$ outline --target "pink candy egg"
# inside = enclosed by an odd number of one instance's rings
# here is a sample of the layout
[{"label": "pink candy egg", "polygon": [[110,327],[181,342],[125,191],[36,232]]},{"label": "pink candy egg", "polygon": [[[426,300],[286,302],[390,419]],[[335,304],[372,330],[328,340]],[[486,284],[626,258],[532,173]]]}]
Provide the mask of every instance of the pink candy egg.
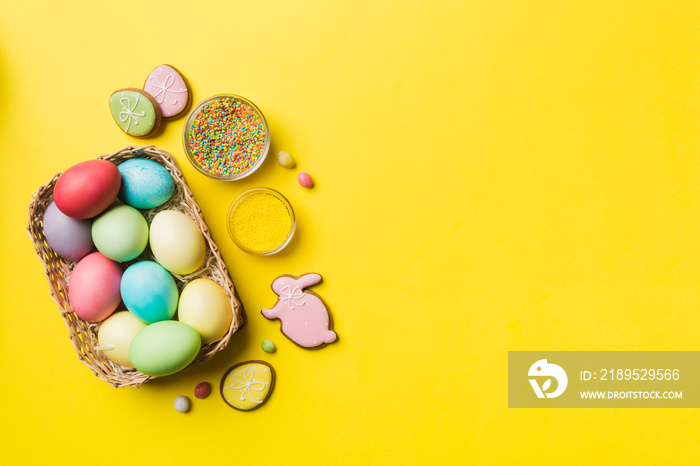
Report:
[{"label": "pink candy egg", "polygon": [[58,178],[54,190],[54,201],[61,212],[70,217],[78,219],[85,219],[93,217],[104,211],[116,198],[121,185],[121,176],[116,165],[105,160],[88,160],[74,165],[68,169]]},{"label": "pink candy egg", "polygon": [[85,321],[96,322],[104,320],[114,312],[121,302],[120,285],[123,269],[119,264],[108,259],[99,252],[95,252],[82,259],[74,268],[70,277],[68,293],[71,306],[76,315]]},{"label": "pink candy egg", "polygon": [[313,180],[309,174],[305,172],[300,172],[298,175],[298,181],[300,185],[306,188],[311,188],[314,184]]}]

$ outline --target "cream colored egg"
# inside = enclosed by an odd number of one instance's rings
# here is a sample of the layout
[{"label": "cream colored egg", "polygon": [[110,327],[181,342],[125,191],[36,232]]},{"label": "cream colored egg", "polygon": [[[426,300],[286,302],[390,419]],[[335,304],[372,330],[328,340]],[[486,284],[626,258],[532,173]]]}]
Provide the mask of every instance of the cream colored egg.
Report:
[{"label": "cream colored egg", "polygon": [[197,330],[201,337],[203,344],[211,343],[223,337],[229,329],[232,319],[232,309],[228,297],[220,285],[209,279],[202,278],[194,280],[185,286],[181,294],[178,307],[178,317],[179,321],[187,324]]},{"label": "cream colored egg", "polygon": [[153,219],[150,226],[150,247],[158,263],[173,274],[185,275],[196,271],[203,263],[206,251],[205,242],[201,231],[192,219],[183,213],[171,210],[166,210],[158,213]]},{"label": "cream colored egg", "polygon": [[137,333],[148,324],[138,319],[135,315],[128,311],[124,311],[113,314],[102,323],[98,331],[98,344],[104,354],[110,359],[116,363],[125,366],[134,367],[129,356],[129,350],[132,339]]}]

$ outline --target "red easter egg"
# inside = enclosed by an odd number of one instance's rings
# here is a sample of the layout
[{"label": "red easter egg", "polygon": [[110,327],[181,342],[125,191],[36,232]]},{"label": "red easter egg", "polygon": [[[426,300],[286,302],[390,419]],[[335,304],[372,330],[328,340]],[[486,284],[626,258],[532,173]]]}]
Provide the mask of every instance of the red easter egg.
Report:
[{"label": "red easter egg", "polygon": [[121,265],[105,257],[99,251],[85,256],[74,268],[70,277],[68,293],[71,306],[76,315],[85,321],[96,322],[104,320],[114,312],[121,302],[120,285],[123,272]]},{"label": "red easter egg", "polygon": [[78,219],[93,218],[108,208],[118,195],[121,184],[121,176],[116,165],[105,160],[88,160],[72,166],[59,177],[54,188],[54,201],[59,210],[67,216]]}]

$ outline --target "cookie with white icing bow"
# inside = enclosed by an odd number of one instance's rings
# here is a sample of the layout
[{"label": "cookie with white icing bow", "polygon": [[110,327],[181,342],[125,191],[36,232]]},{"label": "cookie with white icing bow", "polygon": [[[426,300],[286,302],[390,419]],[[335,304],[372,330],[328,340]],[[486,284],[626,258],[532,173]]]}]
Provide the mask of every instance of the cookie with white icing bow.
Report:
[{"label": "cookie with white icing bow", "polygon": [[281,332],[295,344],[305,349],[316,349],[337,341],[338,337],[333,328],[333,321],[327,305],[320,296],[306,288],[319,283],[323,278],[317,273],[308,273],[297,277],[285,274],[278,277],[272,282],[272,289],[279,297],[273,308],[261,310],[262,315],[270,320],[279,319],[281,323]]},{"label": "cookie with white icing bow", "polygon": [[264,404],[272,393],[275,381],[275,371],[269,363],[258,360],[253,360],[237,364],[227,370],[221,380],[220,391],[223,400],[232,408],[243,411],[249,411],[258,408]]},{"label": "cookie with white icing bow", "polygon": [[163,118],[172,119],[176,118],[184,113],[187,108],[190,101],[190,94],[186,80],[180,72],[170,65],[164,64],[157,67],[149,74],[144,85],[144,91],[150,94],[159,105]]},{"label": "cookie with white icing bow", "polygon": [[137,137],[147,137],[156,133],[161,121],[161,111],[158,104],[151,95],[139,89],[129,88],[125,88],[114,92],[110,97],[110,110],[115,121],[123,131],[132,136]]}]

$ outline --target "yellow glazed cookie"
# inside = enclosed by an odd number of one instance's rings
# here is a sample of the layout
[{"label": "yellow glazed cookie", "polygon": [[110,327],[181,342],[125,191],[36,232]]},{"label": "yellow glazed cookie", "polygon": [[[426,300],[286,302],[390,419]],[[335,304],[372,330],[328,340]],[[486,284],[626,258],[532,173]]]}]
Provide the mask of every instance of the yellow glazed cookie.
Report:
[{"label": "yellow glazed cookie", "polygon": [[223,376],[220,387],[221,395],[225,402],[231,407],[238,410],[248,411],[261,407],[269,397],[273,389],[275,376],[273,368],[267,362],[255,360],[240,363],[230,368]]}]

